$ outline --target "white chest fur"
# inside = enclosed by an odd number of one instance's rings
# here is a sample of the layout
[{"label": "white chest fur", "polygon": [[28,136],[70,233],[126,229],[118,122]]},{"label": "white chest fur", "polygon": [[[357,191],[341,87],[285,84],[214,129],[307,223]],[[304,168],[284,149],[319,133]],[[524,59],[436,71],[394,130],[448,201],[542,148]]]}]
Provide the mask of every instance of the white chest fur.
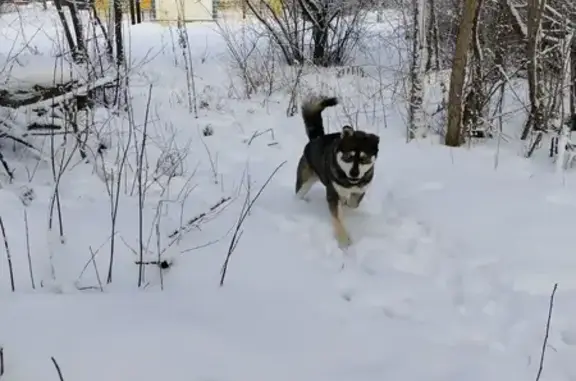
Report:
[{"label": "white chest fur", "polygon": [[351,196],[365,193],[369,185],[369,184],[363,185],[365,186],[360,186],[344,187],[334,182],[332,184],[334,187],[340,198],[345,202],[350,199]]}]

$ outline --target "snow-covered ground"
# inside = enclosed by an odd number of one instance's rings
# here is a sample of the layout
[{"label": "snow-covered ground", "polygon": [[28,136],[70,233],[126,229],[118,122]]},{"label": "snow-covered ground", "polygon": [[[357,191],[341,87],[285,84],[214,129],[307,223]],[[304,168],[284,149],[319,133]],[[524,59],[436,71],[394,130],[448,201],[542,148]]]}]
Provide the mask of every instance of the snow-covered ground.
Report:
[{"label": "snow-covered ground", "polygon": [[[555,175],[552,163],[526,161],[511,144],[504,143],[498,154],[492,145],[450,150],[427,138],[405,143],[404,105],[399,87],[397,37],[393,37],[393,14],[386,23],[374,26],[376,36],[359,63],[368,76],[337,75],[337,69],[306,72],[300,90],[341,95],[344,105],[325,111],[331,131],[348,122],[382,135],[375,182],[359,210],[345,210],[345,221],[355,243],[346,253],[336,247],[321,185],[311,190],[309,202],[294,199],[293,192],[296,163],[306,140],[300,116],[286,117],[291,83],[289,69],[275,68],[278,88],[268,97],[262,92],[246,100],[225,45],[213,24],[189,25],[200,117],[188,112],[186,78],[179,48],[170,42],[176,31],[148,23],[129,28],[133,124],[126,115],[109,118],[103,109],[95,117],[102,136],[110,145],[104,164],[90,165],[74,157],[61,179],[59,189],[65,241],[60,241],[57,222],[51,233],[47,227],[54,186],[51,163],[34,157],[3,142],[3,153],[15,167],[15,183],[1,179],[0,211],[13,264],[16,292],[12,292],[4,245],[0,251],[0,342],[4,355],[4,381],[59,379],[51,357],[59,363],[65,381],[140,380],[248,381],[529,380],[537,376],[552,286],[558,284],[542,380],[576,380],[576,258],[572,236],[576,202],[575,174]],[[1,16],[0,35],[29,41],[12,68],[12,79],[54,71],[55,17],[29,9],[16,24],[13,15]],[[143,214],[145,261],[166,260],[172,264],[161,276],[157,266],[145,265],[144,286],[138,289],[139,209],[135,179],[135,142],[140,145],[150,88],[152,92],[145,160],[148,174]],[[131,125],[135,130],[121,182],[112,281],[107,285],[111,235],[110,200],[104,177],[117,171]],[[251,200],[277,167],[283,162],[247,215],[223,287],[219,287],[220,272],[247,195]],[[153,171],[167,152],[182,159],[181,173],[171,179]],[[174,244],[169,234],[204,213]],[[515,137],[522,115],[509,118],[506,133]],[[36,197],[27,207],[20,201],[24,186],[33,189]],[[9,56],[12,48],[2,40],[0,55]],[[28,252],[32,262],[35,290],[30,282]]]}]

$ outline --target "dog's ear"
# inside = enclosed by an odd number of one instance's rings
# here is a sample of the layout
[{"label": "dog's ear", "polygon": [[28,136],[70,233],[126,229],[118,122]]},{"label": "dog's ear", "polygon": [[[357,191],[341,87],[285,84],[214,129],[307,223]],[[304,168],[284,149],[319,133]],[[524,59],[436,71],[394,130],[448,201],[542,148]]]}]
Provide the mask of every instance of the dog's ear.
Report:
[{"label": "dog's ear", "polygon": [[379,147],[380,137],[377,135],[373,134],[369,134],[369,138],[370,144],[377,153]]},{"label": "dog's ear", "polygon": [[346,125],[342,127],[341,137],[343,138],[350,137],[354,135],[354,130],[351,126],[347,125]]}]

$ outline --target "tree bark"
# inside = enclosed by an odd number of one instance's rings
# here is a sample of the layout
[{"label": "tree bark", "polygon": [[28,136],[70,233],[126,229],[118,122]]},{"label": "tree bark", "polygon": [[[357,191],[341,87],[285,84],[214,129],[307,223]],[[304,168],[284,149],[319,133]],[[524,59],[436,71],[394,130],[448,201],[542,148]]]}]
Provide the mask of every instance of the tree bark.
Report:
[{"label": "tree bark", "polygon": [[135,0],[136,14],[136,20],[137,24],[140,24],[142,21],[142,13],[140,0]]},{"label": "tree bark", "polygon": [[78,60],[82,61],[86,59],[88,55],[84,36],[83,31],[83,24],[79,15],[78,8],[74,0],[66,2],[70,12],[72,23],[76,37],[76,43],[78,56]]},{"label": "tree bark", "polygon": [[426,40],[425,25],[423,25],[423,17],[425,10],[425,0],[412,0],[412,12],[413,19],[412,34],[412,51],[410,77],[411,81],[410,98],[408,113],[408,119],[407,141],[414,139],[417,131],[422,130],[425,126],[423,107],[424,79],[423,81],[425,67],[424,62],[424,55],[426,47]]},{"label": "tree bark", "polygon": [[438,28],[438,24],[436,14],[436,0],[428,0],[429,16],[427,27],[427,50],[428,50],[426,66],[426,72],[433,70],[440,71],[439,45],[439,41],[438,37],[439,33]]},{"label": "tree bark", "polygon": [[542,16],[546,0],[528,0],[528,18],[527,27],[528,39],[526,48],[528,60],[527,66],[530,104],[530,112],[526,123],[522,132],[521,139],[524,141],[532,130],[543,130],[544,115],[541,104],[543,96],[543,89],[541,71],[539,63],[541,26]]},{"label": "tree bark", "polygon": [[135,1],[133,0],[129,0],[130,14],[131,24],[134,25],[136,24],[135,7]]},{"label": "tree bark", "polygon": [[122,0],[113,0],[114,16],[115,41],[116,47],[116,63],[119,71],[125,62],[124,51],[122,32],[122,17],[123,19],[122,10]]},{"label": "tree bark", "polygon": [[54,2],[60,21],[61,21],[65,37],[67,41],[73,57],[75,61],[78,59],[78,53],[76,44],[73,37],[65,15],[61,0],[55,0]]},{"label": "tree bark", "polygon": [[468,55],[473,29],[473,23],[478,5],[478,0],[465,0],[460,21],[457,37],[450,82],[448,112],[448,124],[445,139],[445,145],[453,147],[459,147],[462,143],[462,123],[463,91],[467,67]]},{"label": "tree bark", "polygon": [[572,42],[570,54],[571,66],[571,88],[570,107],[570,111],[572,123],[572,130],[576,130],[576,38],[574,38]]},{"label": "tree bark", "polygon": [[479,26],[481,10],[483,4],[483,0],[478,0],[478,4],[475,11],[475,15],[473,24],[472,39],[472,59],[471,66],[472,68],[470,78],[471,83],[470,90],[465,98],[462,120],[462,126],[467,136],[471,137],[473,132],[479,127],[483,120],[483,112],[486,99],[484,86],[490,86],[486,83],[483,73],[483,67],[484,61],[481,47]]}]

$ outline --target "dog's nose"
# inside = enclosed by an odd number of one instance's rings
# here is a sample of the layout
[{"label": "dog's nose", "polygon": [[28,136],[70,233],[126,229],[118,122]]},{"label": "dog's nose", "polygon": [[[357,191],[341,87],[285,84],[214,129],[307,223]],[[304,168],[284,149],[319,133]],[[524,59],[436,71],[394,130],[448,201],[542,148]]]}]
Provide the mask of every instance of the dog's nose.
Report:
[{"label": "dog's nose", "polygon": [[350,172],[350,177],[355,179],[359,177],[360,174],[358,169],[354,168],[352,168]]}]

